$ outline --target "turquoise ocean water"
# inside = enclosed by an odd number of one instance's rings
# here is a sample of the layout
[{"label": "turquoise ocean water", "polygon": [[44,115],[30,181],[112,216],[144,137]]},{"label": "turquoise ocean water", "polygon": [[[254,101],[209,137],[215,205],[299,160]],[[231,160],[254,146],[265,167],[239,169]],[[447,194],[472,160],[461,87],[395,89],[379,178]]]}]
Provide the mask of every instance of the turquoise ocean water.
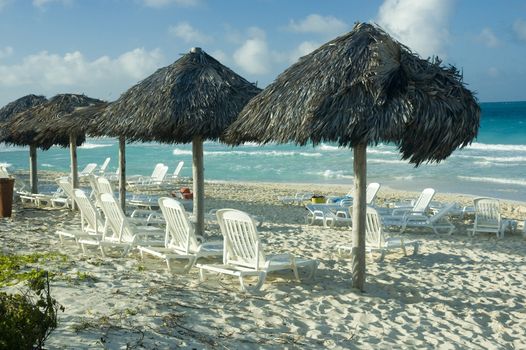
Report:
[{"label": "turquoise ocean water", "polygon": [[[471,146],[456,151],[446,160],[439,164],[423,165],[416,168],[401,159],[395,146],[386,144],[368,148],[368,182],[375,181],[396,189],[419,191],[426,187],[433,187],[439,192],[462,193],[526,201],[526,102],[508,102],[504,103],[482,103],[482,119],[478,137]],[[235,148],[214,142],[206,142],[204,146],[205,179],[210,180],[304,183],[353,184],[352,150],[327,143],[317,146],[298,147],[294,145],[268,145],[246,144]],[[149,175],[156,163],[163,162],[169,166],[169,173],[173,172],[178,161],[186,161],[181,175],[191,177],[191,144],[173,145],[151,143],[133,143],[127,145],[127,173]],[[91,162],[101,164],[106,157],[111,157],[110,170],[116,170],[118,155],[118,141],[114,139],[89,139],[78,151],[79,169]],[[54,147],[47,151],[38,151],[38,169],[69,171],[69,149]],[[28,169],[28,148],[0,145],[0,162],[8,165],[10,171]]]}]

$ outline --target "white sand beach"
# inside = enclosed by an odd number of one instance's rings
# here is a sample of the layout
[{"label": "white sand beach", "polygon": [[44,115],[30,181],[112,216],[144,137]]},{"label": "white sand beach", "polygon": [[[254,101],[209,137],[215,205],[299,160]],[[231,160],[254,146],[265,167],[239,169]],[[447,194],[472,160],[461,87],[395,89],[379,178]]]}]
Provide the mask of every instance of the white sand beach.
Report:
[{"label": "white sand beach", "polygon": [[[503,217],[520,221],[518,230],[498,240],[494,235],[480,234],[472,238],[466,234],[469,221],[456,220],[457,231],[452,235],[436,235],[430,231],[403,233],[409,238],[423,241],[418,256],[389,253],[381,263],[367,258],[366,293],[351,290],[351,259],[337,255],[334,247],[340,243],[350,243],[351,229],[305,225],[305,207],[283,205],[275,198],[304,190],[326,195],[347,193],[348,187],[319,185],[206,183],[206,208],[237,208],[265,219],[259,231],[268,252],[290,252],[298,256],[318,259],[319,267],[314,280],[297,283],[290,272],[270,273],[260,293],[253,295],[240,292],[237,279],[227,276],[220,279],[212,276],[204,283],[199,282],[198,269],[192,269],[188,275],[168,274],[162,260],[150,258],[141,261],[138,253],[134,251],[126,257],[112,256],[103,259],[95,249],[84,255],[73,242],[62,245],[54,232],[58,228],[80,222],[78,213],[67,210],[37,209],[15,203],[12,219],[0,219],[0,238],[3,254],[21,254],[33,252],[57,252],[65,255],[66,259],[43,262],[40,266],[56,274],[51,283],[51,293],[66,309],[59,314],[59,325],[46,342],[47,349],[250,349],[254,348],[275,349],[382,349],[387,348],[492,349],[525,348],[526,341],[526,242],[522,235],[522,224],[526,218],[526,203],[501,201]],[[416,198],[419,194],[381,188],[378,195],[379,203],[404,198]],[[437,193],[435,199],[446,202],[456,201],[464,205],[472,203],[470,196]],[[207,234],[219,237],[219,228],[211,226]]]}]

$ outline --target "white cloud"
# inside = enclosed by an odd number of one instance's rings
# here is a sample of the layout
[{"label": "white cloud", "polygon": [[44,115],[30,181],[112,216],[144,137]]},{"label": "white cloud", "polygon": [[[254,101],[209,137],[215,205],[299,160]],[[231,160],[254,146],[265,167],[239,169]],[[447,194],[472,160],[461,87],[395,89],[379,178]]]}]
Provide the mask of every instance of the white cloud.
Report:
[{"label": "white cloud", "polygon": [[33,5],[42,9],[43,8],[48,4],[54,2],[59,2],[63,4],[64,5],[71,5],[71,4],[73,0],[33,0]]},{"label": "white cloud", "polygon": [[385,0],[383,4],[380,6],[376,21],[382,27],[399,41],[424,57],[428,57],[434,55],[445,56],[445,47],[448,42],[449,35],[448,30],[448,19],[453,0]]},{"label": "white cloud", "polygon": [[304,19],[297,22],[291,19],[288,26],[288,29],[295,32],[308,33],[316,33],[330,35],[330,36],[335,35],[341,34],[348,30],[349,26],[344,22],[332,16],[322,16],[318,14],[311,14]]},{"label": "white cloud", "polygon": [[229,61],[227,54],[224,51],[220,50],[216,50],[210,53],[209,54],[224,65],[226,65]]},{"label": "white cloud", "polygon": [[490,67],[488,70],[487,74],[491,77],[494,78],[496,78],[500,76],[500,71],[495,67]]},{"label": "white cloud", "polygon": [[173,4],[183,6],[195,6],[199,4],[201,0],[143,0],[144,5],[149,7],[160,8],[168,6]]},{"label": "white cloud", "polygon": [[0,11],[11,1],[9,0],[0,0]]},{"label": "white cloud", "polygon": [[270,58],[271,54],[266,41],[265,38],[259,37],[252,37],[244,42],[241,47],[234,52],[233,56],[235,63],[248,73],[255,74],[267,74],[270,70],[271,60]]},{"label": "white cloud", "polygon": [[519,19],[514,22],[513,27],[514,31],[517,36],[518,39],[524,41],[526,41],[526,21],[521,19]]},{"label": "white cloud", "polygon": [[165,61],[159,49],[148,51],[142,48],[137,48],[112,59],[106,55],[90,61],[79,51],[67,53],[63,56],[45,51],[25,57],[16,65],[0,65],[0,90],[11,91],[11,89],[34,91],[38,93],[55,93],[66,90],[70,92],[74,90],[79,92],[90,91],[99,91],[106,90],[103,94],[113,94],[112,89],[122,89],[150,74]]},{"label": "white cloud", "polygon": [[7,47],[1,48],[0,49],[0,59],[10,56],[14,51],[12,47],[8,46]]},{"label": "white cloud", "polygon": [[482,43],[488,47],[493,48],[500,46],[500,41],[491,29],[492,28],[484,28],[481,32],[477,37],[477,41],[481,42]]},{"label": "white cloud", "polygon": [[211,37],[207,36],[203,34],[193,27],[187,22],[182,22],[174,26],[169,26],[169,33],[178,38],[179,38],[188,43],[207,43],[211,41]]},{"label": "white cloud", "polygon": [[310,41],[305,41],[301,43],[290,53],[289,58],[289,62],[292,63],[296,62],[299,58],[306,55],[310,53],[316,49],[321,45],[317,43]]}]

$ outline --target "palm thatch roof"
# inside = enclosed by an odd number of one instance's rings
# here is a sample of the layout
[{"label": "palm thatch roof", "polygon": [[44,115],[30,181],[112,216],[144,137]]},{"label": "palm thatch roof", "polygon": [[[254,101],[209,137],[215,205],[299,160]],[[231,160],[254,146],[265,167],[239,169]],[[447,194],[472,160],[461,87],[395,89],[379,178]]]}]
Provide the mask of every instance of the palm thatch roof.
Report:
[{"label": "palm thatch roof", "polygon": [[160,69],[122,94],[120,98],[108,106],[102,116],[95,118],[95,122],[90,127],[90,134],[101,136],[123,136],[132,141],[156,141],[170,143],[190,143],[195,135],[207,139],[217,139],[231,122],[236,118],[239,112],[248,101],[261,90],[198,48],[194,48],[169,66]]},{"label": "palm thatch roof", "polygon": [[54,145],[60,145],[66,147],[69,145],[69,136],[73,135],[77,136],[77,146],[83,143],[85,138],[78,130],[61,127],[76,109],[84,107],[102,104],[103,101],[82,95],[72,94],[60,94],[53,97],[47,102],[29,109],[17,115],[11,119],[8,130],[10,137],[10,143],[21,145],[25,145],[36,143],[41,149],[47,149]]},{"label": "palm thatch roof", "polygon": [[0,109],[0,142],[12,143],[10,137],[8,130],[10,121],[13,117],[19,113],[26,111],[28,109],[41,104],[47,102],[47,99],[43,96],[39,96],[32,94],[21,97],[21,98],[9,103]]},{"label": "palm thatch roof", "polygon": [[248,141],[306,144],[310,142],[314,145],[324,142],[334,142],[342,146],[354,146],[360,144],[374,145],[383,142],[392,142],[398,146],[403,158],[418,166],[423,162],[438,162],[449,156],[455,148],[466,146],[476,137],[479,125],[480,109],[474,96],[464,85],[461,74],[454,66],[444,67],[439,59],[425,60],[419,57],[408,48],[393,39],[376,25],[357,23],[352,31],[329,42],[304,57],[285,71],[261,93],[247,104],[238,118],[227,131],[225,140],[236,145]]}]

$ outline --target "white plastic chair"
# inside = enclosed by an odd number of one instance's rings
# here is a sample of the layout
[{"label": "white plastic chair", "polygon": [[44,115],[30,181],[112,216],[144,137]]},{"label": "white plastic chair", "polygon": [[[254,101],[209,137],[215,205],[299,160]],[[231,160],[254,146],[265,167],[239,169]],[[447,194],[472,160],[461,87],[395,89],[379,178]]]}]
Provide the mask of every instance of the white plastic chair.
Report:
[{"label": "white plastic chair", "polygon": [[480,232],[495,233],[498,239],[499,238],[504,236],[504,231],[502,227],[502,222],[500,212],[500,205],[497,199],[481,197],[474,199],[475,213],[475,219],[473,228],[467,230],[471,237]]},{"label": "white plastic chair", "polygon": [[145,176],[131,177],[127,180],[127,184],[132,188],[135,188],[141,186],[146,186],[156,184],[160,184],[165,178],[168,171],[168,167],[162,163],[157,163],[151,175],[149,176]]},{"label": "white plastic chair", "polygon": [[79,245],[78,240],[82,238],[91,238],[95,235],[95,239],[100,239],[102,236],[104,226],[103,221],[96,209],[83,190],[79,189],[73,189],[73,197],[77,205],[81,215],[81,230],[76,229],[71,227],[57,230],[56,233],[59,237],[62,244],[65,237],[74,239]]},{"label": "white plastic chair", "polygon": [[314,195],[314,193],[310,192],[298,192],[292,197],[286,196],[282,196],[278,197],[278,201],[279,199],[283,204],[292,205],[296,204],[297,205],[301,205],[306,201],[310,201],[311,199]]},{"label": "white plastic chair", "polygon": [[107,157],[99,168],[99,169],[97,173],[100,175],[104,175],[108,167],[111,160],[111,157]]},{"label": "white plastic chair", "polygon": [[188,260],[187,264],[177,272],[186,273],[192,268],[197,260],[202,257],[219,256],[223,255],[223,242],[199,242],[194,230],[194,226],[190,221],[188,216],[182,204],[174,199],[166,197],[159,198],[159,205],[166,221],[166,228],[165,243],[164,247],[152,247],[139,245],[138,247],[142,258],[144,253],[150,254],[165,260],[167,265],[168,271],[172,271],[171,260],[178,259]]},{"label": "white plastic chair", "polygon": [[[221,209],[217,211],[217,216],[221,231],[224,238],[223,264],[199,264],[195,265],[200,269],[200,277],[203,282],[205,279],[205,271],[209,271],[221,274],[227,274],[239,277],[240,286],[242,291],[254,292],[260,289],[266,278],[268,272],[282,270],[292,270],[296,279],[299,280],[298,267],[306,267],[310,269],[309,278],[313,277],[317,267],[317,261],[297,258],[290,254],[270,255],[266,255],[258,235],[255,221],[247,213],[233,209]],[[251,287],[246,284],[244,280],[245,276],[257,276],[258,280],[256,284]]]},{"label": "white plastic chair", "polygon": [[[404,255],[408,255],[405,249],[406,245],[413,245],[413,255],[418,254],[419,241],[406,241],[401,237],[391,237],[388,232],[384,231],[378,212],[373,208],[367,206],[366,215],[365,241],[366,247],[366,251],[369,252],[372,258],[374,252],[381,252],[380,261],[384,259],[386,253],[394,249],[402,249]],[[339,254],[352,251],[352,246],[346,245],[339,245],[337,248]]]},{"label": "white plastic chair", "polygon": [[407,228],[428,228],[433,230],[435,234],[443,233],[448,234],[452,234],[456,229],[454,225],[449,221],[448,216],[451,210],[455,209],[456,203],[448,203],[441,207],[441,209],[433,215],[429,215],[421,213],[412,213],[408,214],[404,217],[402,227],[399,233],[403,233]]},{"label": "white plastic chair", "polygon": [[423,190],[418,198],[411,207],[407,207],[401,206],[394,209],[388,214],[384,214],[383,208],[378,208],[382,214],[382,219],[385,226],[390,227],[394,226],[399,227],[403,227],[407,217],[411,215],[425,215],[433,198],[435,194],[435,190],[432,188],[427,188]]},{"label": "white plastic chair", "polygon": [[86,176],[87,176],[93,173],[97,166],[97,164],[95,163],[90,163],[86,165],[84,169],[77,173],[79,177]]},{"label": "white plastic chair", "polygon": [[103,234],[101,238],[89,239],[84,238],[78,240],[84,250],[86,245],[98,246],[103,256],[105,256],[105,248],[119,248],[123,250],[123,255],[126,255],[131,248],[139,244],[144,246],[149,245],[164,246],[164,239],[160,238],[165,235],[162,230],[149,226],[135,226],[124,214],[120,206],[115,199],[112,194],[106,193],[101,193],[99,197],[99,202],[105,217],[105,221]]}]

